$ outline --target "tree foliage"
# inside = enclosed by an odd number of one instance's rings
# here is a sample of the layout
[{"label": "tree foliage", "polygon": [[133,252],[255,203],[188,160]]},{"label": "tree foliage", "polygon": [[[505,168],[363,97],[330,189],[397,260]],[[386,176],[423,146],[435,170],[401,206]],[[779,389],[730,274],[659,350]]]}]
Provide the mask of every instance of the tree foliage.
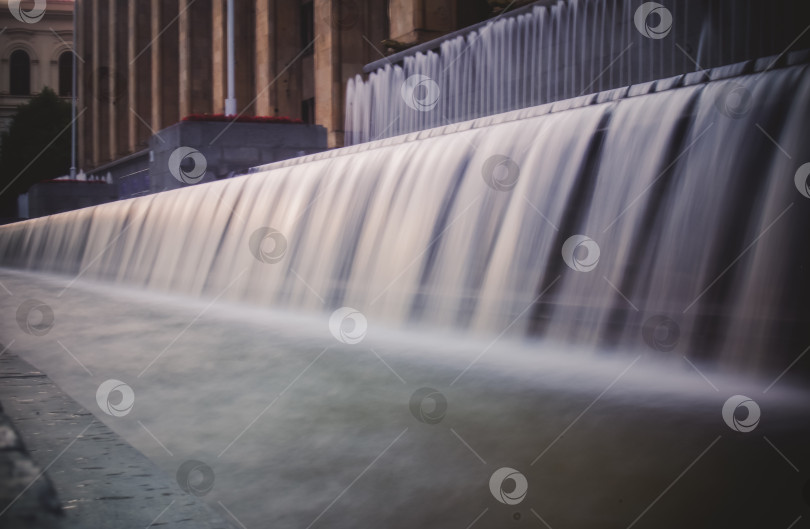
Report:
[{"label": "tree foliage", "polygon": [[27,103],[19,106],[7,132],[3,133],[0,142],[0,190],[5,189],[2,194],[6,198],[26,192],[32,184],[67,174],[70,166],[70,138],[71,104],[60,98],[52,89],[46,88]]}]

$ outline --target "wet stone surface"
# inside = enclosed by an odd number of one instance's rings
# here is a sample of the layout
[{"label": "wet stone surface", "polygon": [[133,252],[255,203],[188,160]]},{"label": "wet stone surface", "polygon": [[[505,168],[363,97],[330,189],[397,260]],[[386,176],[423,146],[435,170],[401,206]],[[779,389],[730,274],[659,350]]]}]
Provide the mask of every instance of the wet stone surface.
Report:
[{"label": "wet stone surface", "polygon": [[184,492],[174,480],[63,392],[44,375],[18,357],[6,351],[0,358],[0,402],[3,408],[0,417],[0,525],[5,529],[136,527],[202,528],[209,529],[234,527],[203,501]]}]

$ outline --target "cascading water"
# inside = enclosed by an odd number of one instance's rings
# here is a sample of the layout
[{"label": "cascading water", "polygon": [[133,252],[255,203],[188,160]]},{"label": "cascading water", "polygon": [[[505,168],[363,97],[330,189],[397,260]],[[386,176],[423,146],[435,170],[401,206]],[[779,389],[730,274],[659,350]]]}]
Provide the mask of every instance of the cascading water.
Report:
[{"label": "cascading water", "polygon": [[[441,55],[416,56],[353,87],[374,97],[353,106],[353,119],[366,120],[354,141],[435,125],[439,127],[273,164],[243,176],[0,227],[0,302],[15,318],[0,319],[4,347],[40,368],[94,417],[79,411],[64,425],[66,445],[47,466],[51,473],[100,470],[111,489],[130,478],[130,467],[111,473],[105,455],[73,448],[94,442],[82,434],[99,418],[173,477],[190,464],[204,473],[206,502],[242,527],[467,527],[500,529],[514,525],[558,527],[797,527],[810,502],[807,368],[810,265],[805,233],[810,217],[808,132],[810,73],[808,52],[781,52],[798,35],[766,29],[803,23],[801,17],[758,8],[718,10],[719,2],[673,2],[675,41],[707,67],[771,51],[780,55],[647,82],[692,67],[684,54],[653,38],[621,52],[635,30],[628,2],[571,2],[493,23],[464,53],[462,40],[444,42]],[[575,96],[569,99],[449,125],[418,111],[398,120],[399,79],[429,65],[442,87],[439,111],[453,103],[449,121]],[[188,524],[172,506],[188,499],[158,491],[140,476],[144,488],[127,488],[157,506],[142,524]],[[110,382],[129,385],[135,402],[114,415],[97,391]],[[332,324],[331,311],[343,306],[368,317],[368,336]],[[444,79],[434,73],[450,57],[460,57]],[[72,499],[68,518],[92,503]],[[593,62],[569,62],[585,48]],[[95,501],[128,501],[108,491]],[[30,308],[38,307],[43,320],[29,319]],[[534,48],[537,37],[555,46]]]},{"label": "cascading water", "polygon": [[[90,208],[2,227],[0,251],[4,265],[109,280],[145,288],[306,311],[352,306],[375,319],[400,324],[420,323],[463,330],[542,336],[597,344],[638,344],[643,323],[656,316],[677,327],[696,357],[721,361],[737,369],[780,368],[808,338],[806,296],[810,255],[801,243],[810,208],[792,180],[806,151],[809,77],[805,64],[764,71],[772,59],[713,70],[714,78],[748,69],[749,75],[658,92],[647,84],[648,95],[611,100],[622,93],[609,92],[274,164],[240,178]],[[562,256],[573,235],[577,253]],[[804,54],[793,53],[788,62],[804,60]]]},{"label": "cascading water", "polygon": [[442,42],[439,49],[408,55],[399,64],[387,59],[376,62],[381,66],[364,80],[359,74],[347,85],[346,144],[354,144],[625,86],[781,53],[792,46],[797,49],[810,47],[810,36],[805,33],[807,2],[792,0],[764,2],[756,0],[666,0],[643,11],[640,0],[562,0],[555,2],[541,2],[515,16],[502,16],[467,34]]}]

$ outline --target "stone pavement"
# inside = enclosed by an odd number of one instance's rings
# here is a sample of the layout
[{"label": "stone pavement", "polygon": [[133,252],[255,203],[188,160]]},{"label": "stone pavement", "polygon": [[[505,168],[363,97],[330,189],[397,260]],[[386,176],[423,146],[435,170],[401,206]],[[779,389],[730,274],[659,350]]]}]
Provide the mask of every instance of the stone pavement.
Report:
[{"label": "stone pavement", "polygon": [[183,529],[224,529],[234,527],[202,500],[183,491],[171,476],[167,476],[150,461],[63,392],[46,376],[18,357],[7,351],[0,356],[0,401],[4,410],[0,413],[0,527],[5,529],[144,528],[155,526]]}]

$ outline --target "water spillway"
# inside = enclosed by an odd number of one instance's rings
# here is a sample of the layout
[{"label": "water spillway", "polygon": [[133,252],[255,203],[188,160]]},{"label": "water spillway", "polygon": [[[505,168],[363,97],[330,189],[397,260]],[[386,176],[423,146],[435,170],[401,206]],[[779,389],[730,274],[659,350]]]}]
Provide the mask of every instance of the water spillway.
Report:
[{"label": "water spillway", "polygon": [[[491,115],[465,121],[461,111],[445,122],[413,121],[413,132],[396,135],[398,119],[372,123],[365,133],[391,137],[257,168],[247,175],[0,227],[0,309],[0,355],[16,353],[52,378],[76,402],[52,466],[103,469],[106,482],[129,479],[132,469],[109,473],[105,453],[77,452],[92,421],[102,420],[190,492],[204,499],[236,527],[332,528],[503,527],[801,527],[810,504],[810,394],[808,376],[810,257],[805,234],[810,216],[808,129],[810,76],[808,52],[785,50],[798,34],[732,33],[731,42],[749,42],[752,55],[720,54],[722,39],[712,21],[689,25],[683,48],[711,70],[640,70],[622,54],[589,91],[566,65],[588,31],[562,32],[565,16],[545,39],[562,39],[554,59],[564,72],[526,100],[504,94],[495,78],[486,97],[456,100],[459,110],[481,100]],[[189,499],[160,492],[139,475],[142,495],[160,504],[154,524],[188,523],[173,506]],[[667,2],[684,22],[684,8],[752,25],[756,9],[720,9],[718,2]],[[595,23],[608,5],[629,16],[628,2],[569,2],[545,13],[579,13]],[[526,58],[518,46],[507,54],[502,41],[487,41],[487,54]],[[652,49],[683,66],[689,61],[669,43]],[[456,74],[486,71],[469,61]]]},{"label": "water spillway", "polygon": [[152,290],[316,313],[348,305],[374,320],[401,326],[421,325],[494,335],[537,336],[600,346],[644,346],[644,340],[664,349],[675,339],[691,356],[742,371],[780,371],[810,338],[806,325],[809,254],[802,243],[810,205],[794,181],[806,152],[809,79],[805,53],[796,53],[573,99],[274,164],[238,178],[22,222],[0,228],[0,258],[5,266],[97,279]]},{"label": "water spillway", "polygon": [[754,0],[668,0],[662,3],[627,0],[562,0],[538,2],[445,38],[435,45],[429,43],[367,65],[368,78],[358,75],[347,82],[346,144],[354,144],[579,96],[783,53],[787,50],[810,48],[810,36],[805,32],[807,4],[800,0],[777,0],[766,2]]}]

